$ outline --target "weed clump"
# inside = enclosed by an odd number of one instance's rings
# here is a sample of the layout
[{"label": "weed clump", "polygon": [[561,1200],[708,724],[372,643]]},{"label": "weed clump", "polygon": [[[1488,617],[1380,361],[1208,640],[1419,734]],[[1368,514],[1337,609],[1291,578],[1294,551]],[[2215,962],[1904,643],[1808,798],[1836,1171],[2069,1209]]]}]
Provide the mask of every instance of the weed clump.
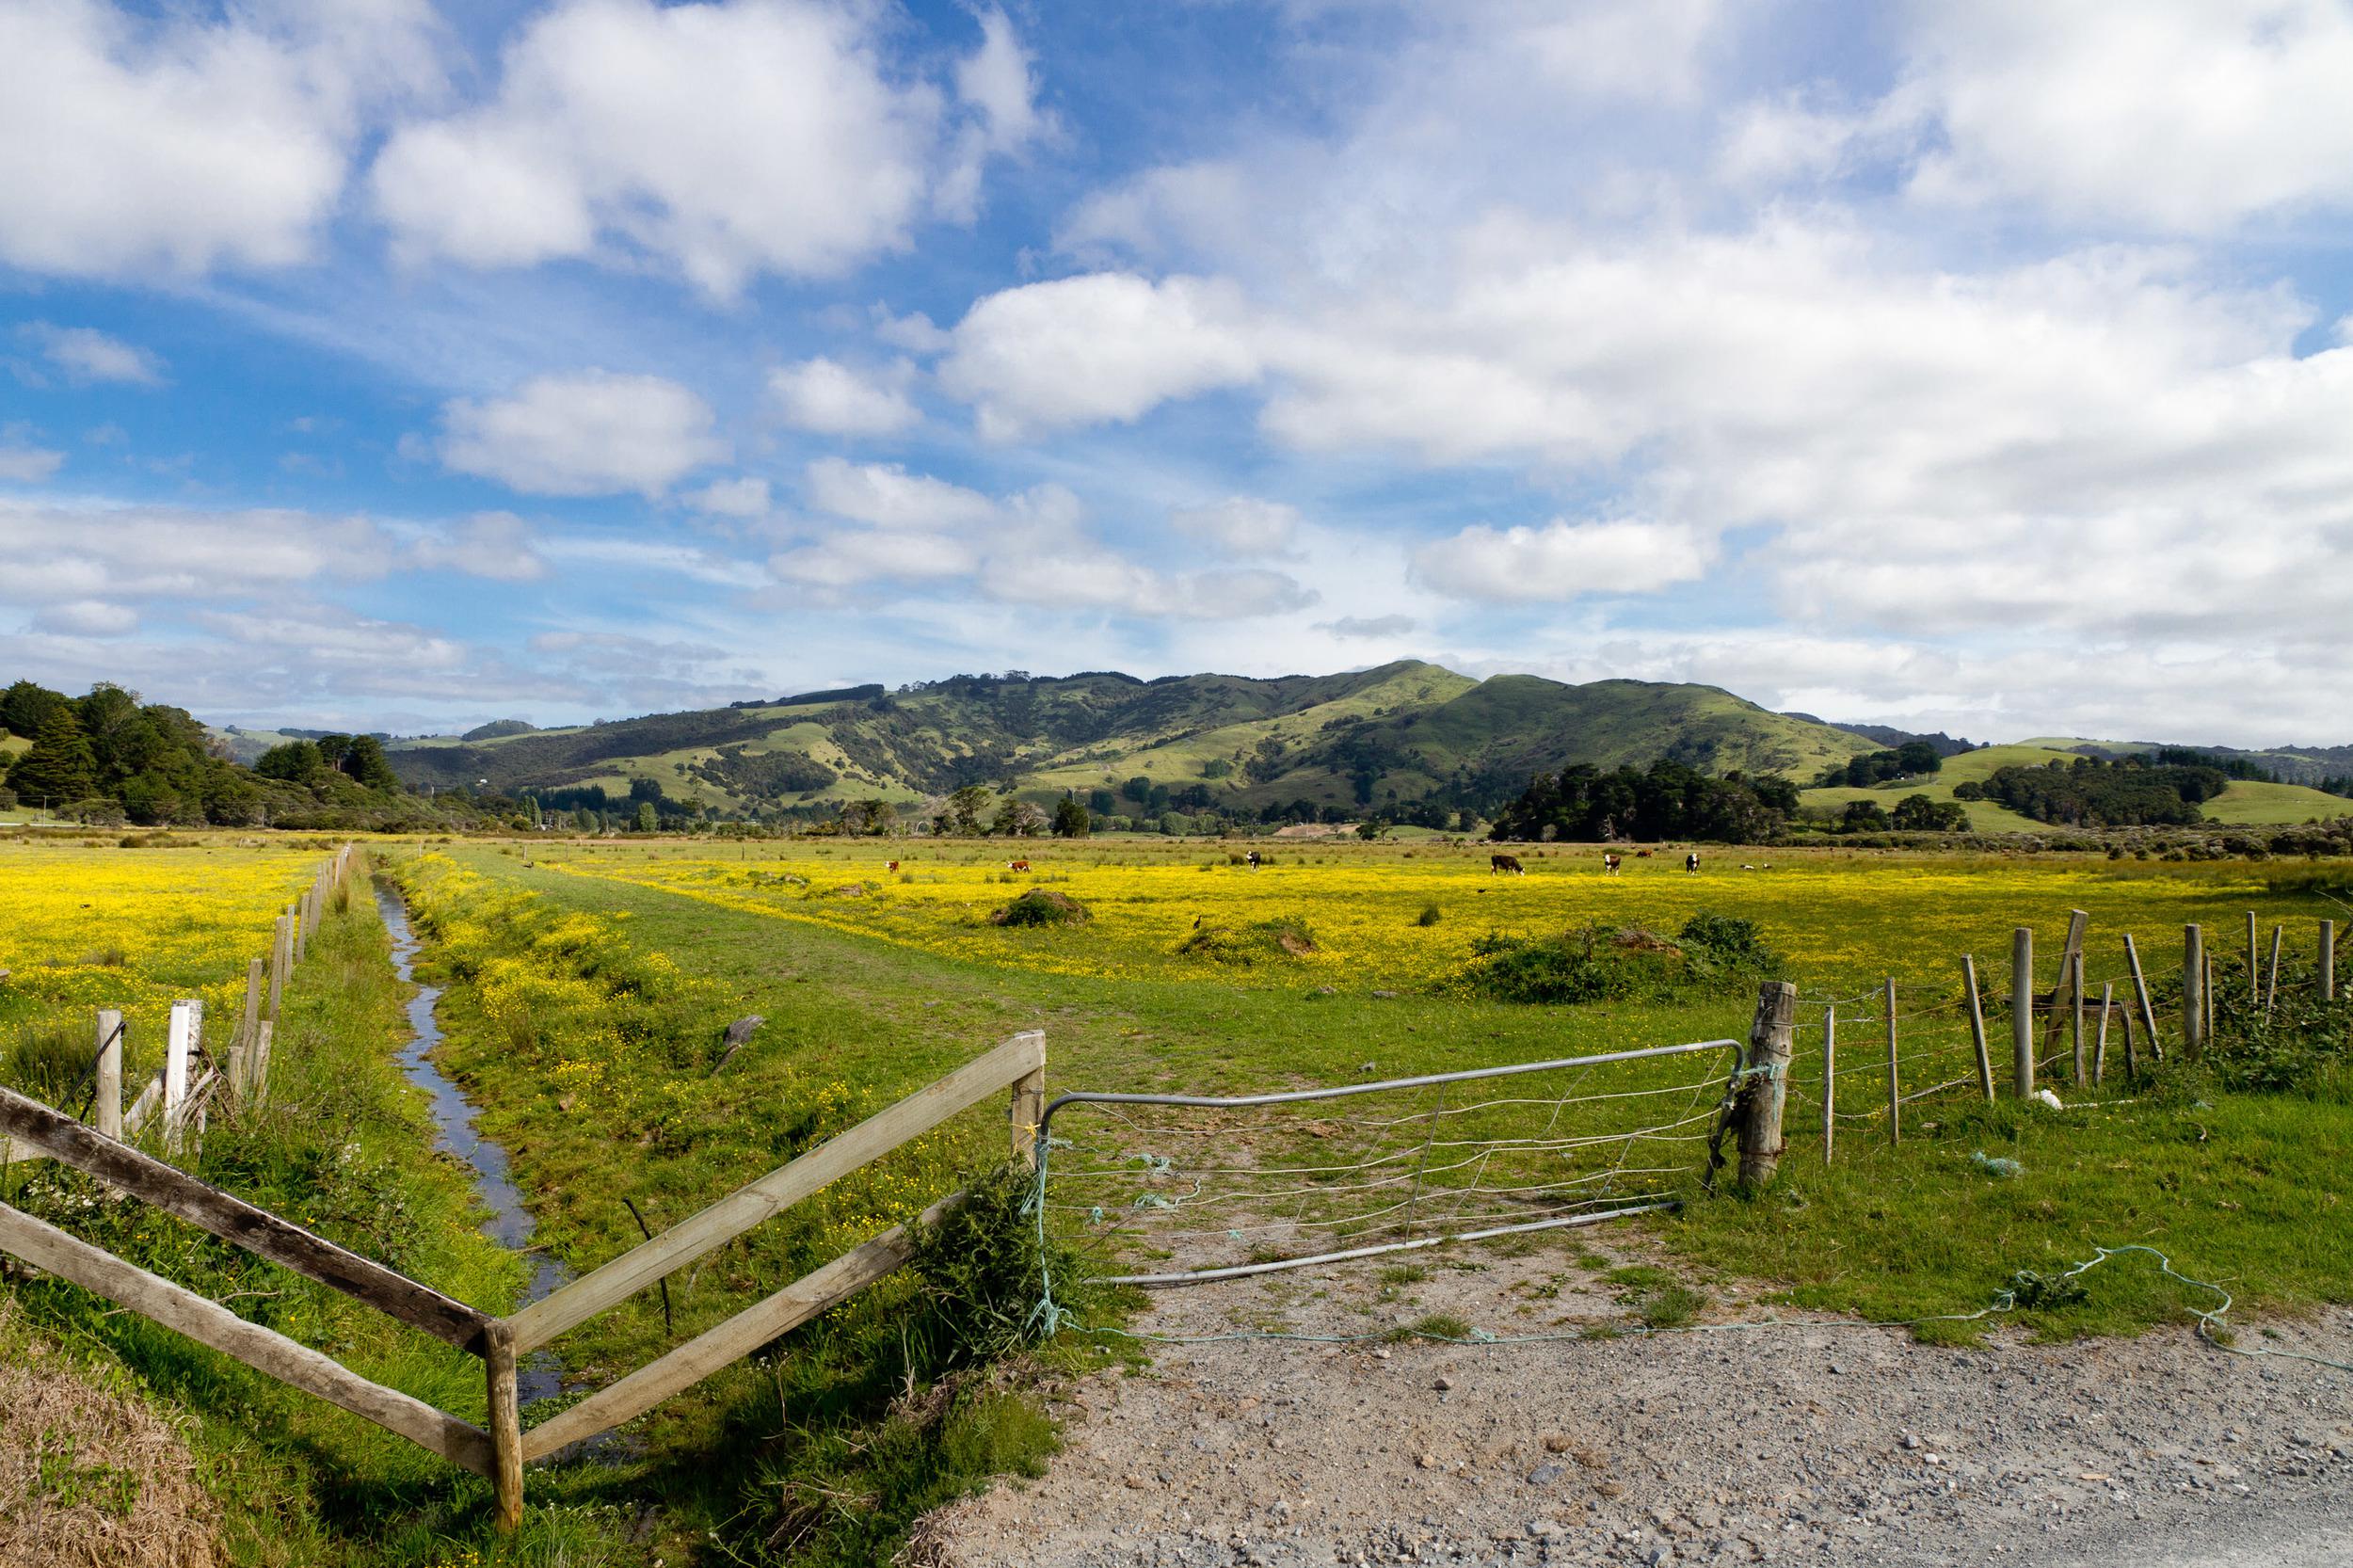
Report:
[{"label": "weed clump", "polygon": [[1092,916],[1080,902],[1063,893],[1034,887],[991,913],[988,922],[998,926],[1031,927],[1073,925],[1086,922]]},{"label": "weed clump", "polygon": [[1701,996],[1735,993],[1780,967],[1781,959],[1765,946],[1753,921],[1704,912],[1693,916],[1673,938],[1633,926],[1608,930],[1590,926],[1547,936],[1525,937],[1492,934],[1474,944],[1473,956],[1446,988],[1488,1000],[1551,1004],[1573,1004],[1608,1000],[1675,1000]]},{"label": "weed clump", "polygon": [[1425,905],[1417,917],[1416,925],[1422,927],[1432,927],[1441,922],[1442,913],[1438,905],[1433,903]]},{"label": "weed clump", "polygon": [[1238,927],[1202,925],[1176,947],[1179,954],[1241,968],[1305,956],[1318,951],[1311,931],[1301,921],[1278,918]]}]

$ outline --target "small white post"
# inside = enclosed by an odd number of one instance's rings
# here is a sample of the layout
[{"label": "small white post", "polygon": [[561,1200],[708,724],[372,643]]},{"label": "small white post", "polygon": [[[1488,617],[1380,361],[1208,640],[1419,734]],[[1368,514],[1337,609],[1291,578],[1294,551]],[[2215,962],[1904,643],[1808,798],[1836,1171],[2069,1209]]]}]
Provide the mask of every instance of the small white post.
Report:
[{"label": "small white post", "polygon": [[191,1057],[200,1045],[202,1005],[200,1000],[184,1000],[173,1002],[169,1016],[162,1108],[167,1147],[177,1148],[181,1138],[181,1120],[189,1083]]}]

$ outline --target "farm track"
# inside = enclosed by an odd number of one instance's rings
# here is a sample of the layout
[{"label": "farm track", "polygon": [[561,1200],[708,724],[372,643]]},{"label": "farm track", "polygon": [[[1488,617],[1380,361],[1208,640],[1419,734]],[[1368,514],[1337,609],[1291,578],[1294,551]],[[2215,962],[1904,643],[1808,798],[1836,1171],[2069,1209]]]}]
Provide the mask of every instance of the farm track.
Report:
[{"label": "farm track", "polygon": [[[1194,1568],[1231,1563],[2067,1563],[2129,1560],[2162,1568],[2339,1562],[2353,1543],[2353,1376],[2302,1363],[2228,1356],[2172,1328],[2137,1339],[2041,1346],[1999,1330],[1975,1349],[1943,1349],[1719,1289],[1706,1320],[1808,1316],[1810,1326],[1478,1348],[1428,1342],[1346,1346],[1258,1338],[1155,1347],[1150,1369],[1093,1375],[1049,1391],[1069,1424],[1068,1447],[1040,1483],[1008,1482],[935,1515],[917,1538],[945,1568]],[[1505,1333],[1565,1333],[1621,1315],[1601,1277],[1547,1250],[1515,1257],[1467,1256],[1384,1302],[1378,1267],[1161,1293],[1135,1327],[1166,1335],[1232,1333],[1240,1323],[1337,1335],[1443,1310]],[[2248,1341],[2353,1360],[2353,1314],[2339,1306]]]}]

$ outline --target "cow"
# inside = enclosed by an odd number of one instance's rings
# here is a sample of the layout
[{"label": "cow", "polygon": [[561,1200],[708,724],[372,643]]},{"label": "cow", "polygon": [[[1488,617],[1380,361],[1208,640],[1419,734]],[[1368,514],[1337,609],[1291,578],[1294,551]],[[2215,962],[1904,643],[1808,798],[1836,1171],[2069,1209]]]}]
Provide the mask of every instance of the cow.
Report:
[{"label": "cow", "polygon": [[1031,872],[1031,863],[1025,859],[1015,859],[1007,861],[1007,868],[1008,872]]},{"label": "cow", "polygon": [[887,869],[889,872],[897,872],[900,869],[900,862],[894,859],[888,862]]},{"label": "cow", "polygon": [[1700,858],[1696,852],[1686,853],[1685,869],[1688,874],[1697,874],[1700,868]]},{"label": "cow", "polygon": [[1605,874],[1614,876],[1619,874],[1622,864],[1622,857],[1615,853],[1605,852],[1603,858]]},{"label": "cow", "polygon": [[1254,848],[1247,853],[1246,861],[1249,868],[1255,872],[1260,865],[1261,861],[1260,853]]},{"label": "cow", "polygon": [[1637,858],[1647,858],[1652,857],[1654,851],[1647,849],[1639,849],[1635,852]]},{"label": "cow", "polygon": [[1493,854],[1491,857],[1491,871],[1497,873],[1526,874],[1523,866],[1515,856],[1504,854]]}]

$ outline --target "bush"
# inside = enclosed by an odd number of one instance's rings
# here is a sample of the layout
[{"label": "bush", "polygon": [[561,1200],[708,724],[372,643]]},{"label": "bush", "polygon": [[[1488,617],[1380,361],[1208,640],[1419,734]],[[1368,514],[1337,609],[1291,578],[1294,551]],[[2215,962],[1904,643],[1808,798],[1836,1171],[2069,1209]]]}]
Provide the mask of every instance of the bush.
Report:
[{"label": "bush", "polygon": [[1425,905],[1417,918],[1417,925],[1422,927],[1432,927],[1441,922],[1442,915],[1440,907],[1433,903]]},{"label": "bush", "polygon": [[1082,904],[1064,894],[1042,888],[1032,888],[988,916],[991,924],[1001,926],[1027,927],[1069,925],[1086,922],[1092,917]]},{"label": "bush", "polygon": [[1576,1004],[1604,1000],[1667,1000],[1734,992],[1780,966],[1780,959],[1763,945],[1753,921],[1702,913],[1692,918],[1674,940],[1636,927],[1609,930],[1589,927],[1543,937],[1519,937],[1492,934],[1474,944],[1474,956],[1446,987],[1492,1000],[1546,1004]]},{"label": "bush", "polygon": [[1237,967],[1250,967],[1262,962],[1279,962],[1317,952],[1311,933],[1303,923],[1279,919],[1257,922],[1239,928],[1207,924],[1194,932],[1176,949],[1181,954]]}]

